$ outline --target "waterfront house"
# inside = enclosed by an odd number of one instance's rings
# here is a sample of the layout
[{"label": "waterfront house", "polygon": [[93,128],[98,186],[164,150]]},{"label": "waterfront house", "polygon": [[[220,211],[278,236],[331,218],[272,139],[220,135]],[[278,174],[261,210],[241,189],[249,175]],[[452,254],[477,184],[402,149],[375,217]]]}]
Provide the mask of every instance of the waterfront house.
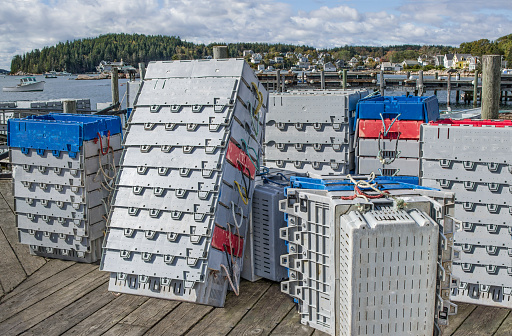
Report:
[{"label": "waterfront house", "polygon": [[404,60],[401,64],[403,68],[409,67],[410,68],[416,66],[420,66],[421,64],[416,60]]},{"label": "waterfront house", "polygon": [[444,66],[444,55],[435,55],[434,58],[434,65],[437,66]]},{"label": "waterfront house", "polygon": [[263,57],[260,53],[256,53],[254,54],[253,54],[251,59],[251,63],[255,64],[259,64],[262,61]]},{"label": "waterfront house", "polygon": [[467,59],[473,55],[469,54],[459,54],[455,53],[453,56],[452,65],[453,68],[463,69],[467,67]]},{"label": "waterfront house", "polygon": [[274,59],[275,63],[280,64],[282,64],[284,62],[284,58],[281,56],[276,56]]},{"label": "waterfront house", "polygon": [[390,62],[382,62],[381,65],[380,69],[383,71],[394,71],[394,67],[392,63]]},{"label": "waterfront house", "polygon": [[337,69],[335,65],[331,62],[328,62],[324,64],[324,71],[327,72],[335,72]]},{"label": "waterfront house", "polygon": [[466,68],[470,71],[475,71],[477,67],[477,66],[480,62],[479,58],[476,56],[468,56],[466,60]]},{"label": "waterfront house", "polygon": [[356,57],[352,57],[348,63],[351,67],[355,67],[359,62],[359,61]]},{"label": "waterfront house", "polygon": [[454,54],[445,54],[443,60],[443,66],[448,69],[453,67],[453,58]]},{"label": "waterfront house", "polygon": [[253,55],[253,51],[251,50],[244,50],[243,53],[243,57],[251,56]]}]

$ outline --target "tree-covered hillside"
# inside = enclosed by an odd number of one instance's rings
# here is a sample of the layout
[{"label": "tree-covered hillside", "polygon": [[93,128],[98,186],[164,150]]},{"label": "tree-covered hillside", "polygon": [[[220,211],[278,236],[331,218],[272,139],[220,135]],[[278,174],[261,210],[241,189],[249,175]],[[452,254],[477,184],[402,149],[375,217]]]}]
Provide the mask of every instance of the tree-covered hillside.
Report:
[{"label": "tree-covered hillside", "polygon": [[[21,71],[31,73],[40,73],[53,70],[77,73],[92,72],[101,61],[120,61],[137,66],[137,63],[162,60],[196,59],[212,55],[212,47],[223,43],[212,43],[208,45],[187,42],[175,36],[151,36],[139,34],[108,34],[93,38],[86,38],[67,42],[44,48],[42,50],[36,49],[23,55],[16,55],[11,61],[11,73]],[[310,46],[285,44],[253,43],[231,43],[228,48],[230,57],[243,57],[243,50],[251,50],[257,53],[268,53],[267,57],[289,52],[309,54],[315,59],[320,51],[329,52],[328,60],[341,59],[347,61],[357,55],[379,57],[385,61],[400,62],[406,59],[416,59],[422,55],[433,55],[454,52],[470,53],[479,56],[483,54],[496,53],[505,55],[508,60],[512,61],[512,34],[500,38],[495,41],[481,40],[461,44],[460,49],[444,46],[430,46],[408,45],[380,47],[362,46],[346,46],[329,49],[318,50]]]}]

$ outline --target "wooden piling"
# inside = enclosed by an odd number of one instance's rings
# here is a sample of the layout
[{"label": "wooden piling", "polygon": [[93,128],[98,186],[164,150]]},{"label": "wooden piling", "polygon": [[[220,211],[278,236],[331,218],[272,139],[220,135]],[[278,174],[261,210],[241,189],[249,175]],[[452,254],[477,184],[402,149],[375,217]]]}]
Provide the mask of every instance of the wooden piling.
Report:
[{"label": "wooden piling", "polygon": [[145,63],[143,62],[141,62],[137,65],[139,65],[139,70],[140,80],[143,81],[145,77]]},{"label": "wooden piling", "polygon": [[322,70],[320,71],[321,85],[321,89],[324,90],[325,88],[325,75],[324,70]]},{"label": "wooden piling", "polygon": [[473,107],[477,107],[478,88],[478,79],[479,71],[477,70],[475,70],[475,74],[473,86]]},{"label": "wooden piling", "polygon": [[424,91],[423,74],[423,70],[419,70],[419,76],[417,82],[417,86],[418,94],[416,95],[420,96],[423,96]]},{"label": "wooden piling", "polygon": [[481,99],[482,111],[481,115],[482,119],[497,119],[499,116],[499,104],[501,80],[500,68],[501,68],[501,55],[484,55],[482,58],[482,66],[483,70],[482,75],[482,94]]},{"label": "wooden piling", "polygon": [[[112,105],[117,105],[115,104],[119,103],[119,95],[118,76],[118,70],[117,68],[113,68],[112,70],[111,77],[111,83],[112,101]],[[116,109],[119,110],[119,108]]]},{"label": "wooden piling", "polygon": [[63,113],[70,114],[75,114],[77,113],[77,109],[76,100],[65,100],[61,103],[63,103]]},{"label": "wooden piling", "polygon": [[382,69],[380,72],[380,92],[381,96],[384,96],[385,92],[383,91],[385,91],[384,76],[384,72]]},{"label": "wooden piling", "polygon": [[213,58],[216,59],[226,59],[229,57],[228,54],[228,47],[226,46],[213,46]]},{"label": "wooden piling", "polygon": [[281,82],[281,92],[285,92],[285,75],[282,75]]},{"label": "wooden piling", "polygon": [[448,73],[447,84],[447,110],[450,111],[451,111],[450,103],[451,89],[451,73]]},{"label": "wooden piling", "polygon": [[276,88],[275,86],[274,91],[279,92],[280,90],[280,69],[277,69],[276,72]]},{"label": "wooden piling", "polygon": [[347,89],[347,69],[343,69],[343,77],[342,82],[343,80],[342,87],[344,90]]},{"label": "wooden piling", "polygon": [[460,96],[460,91],[458,90],[456,90],[456,98],[455,96],[456,100],[456,104],[459,104]]},{"label": "wooden piling", "polygon": [[439,72],[435,72],[435,80],[438,80],[439,78]]}]

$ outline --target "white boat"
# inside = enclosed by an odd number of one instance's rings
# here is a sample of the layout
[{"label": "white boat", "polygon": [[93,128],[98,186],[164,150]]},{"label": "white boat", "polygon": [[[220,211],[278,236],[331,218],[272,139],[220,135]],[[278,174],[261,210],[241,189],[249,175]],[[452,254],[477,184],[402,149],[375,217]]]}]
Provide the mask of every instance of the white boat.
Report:
[{"label": "white boat", "polygon": [[22,92],[39,91],[43,91],[44,87],[45,81],[37,81],[35,77],[24,77],[20,79],[20,84],[14,87],[3,87],[3,91],[6,92]]}]

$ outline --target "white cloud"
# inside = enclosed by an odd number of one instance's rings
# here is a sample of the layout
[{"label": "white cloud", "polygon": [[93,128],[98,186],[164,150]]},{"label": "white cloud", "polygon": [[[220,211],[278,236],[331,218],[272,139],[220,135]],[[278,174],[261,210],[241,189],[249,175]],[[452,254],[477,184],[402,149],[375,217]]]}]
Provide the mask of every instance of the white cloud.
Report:
[{"label": "white cloud", "polygon": [[342,46],[346,44],[367,45],[412,44],[448,44],[453,45],[482,38],[493,39],[512,32],[512,0],[487,0],[484,8],[480,0],[390,0],[386,11],[362,10],[362,5],[356,5],[322,6],[310,11],[301,10],[278,0],[76,0],[0,0],[0,68],[9,68],[11,59],[15,55],[63,41],[115,32],[150,34],[177,35],[186,40],[200,43],[221,42],[280,42],[325,47]]}]

